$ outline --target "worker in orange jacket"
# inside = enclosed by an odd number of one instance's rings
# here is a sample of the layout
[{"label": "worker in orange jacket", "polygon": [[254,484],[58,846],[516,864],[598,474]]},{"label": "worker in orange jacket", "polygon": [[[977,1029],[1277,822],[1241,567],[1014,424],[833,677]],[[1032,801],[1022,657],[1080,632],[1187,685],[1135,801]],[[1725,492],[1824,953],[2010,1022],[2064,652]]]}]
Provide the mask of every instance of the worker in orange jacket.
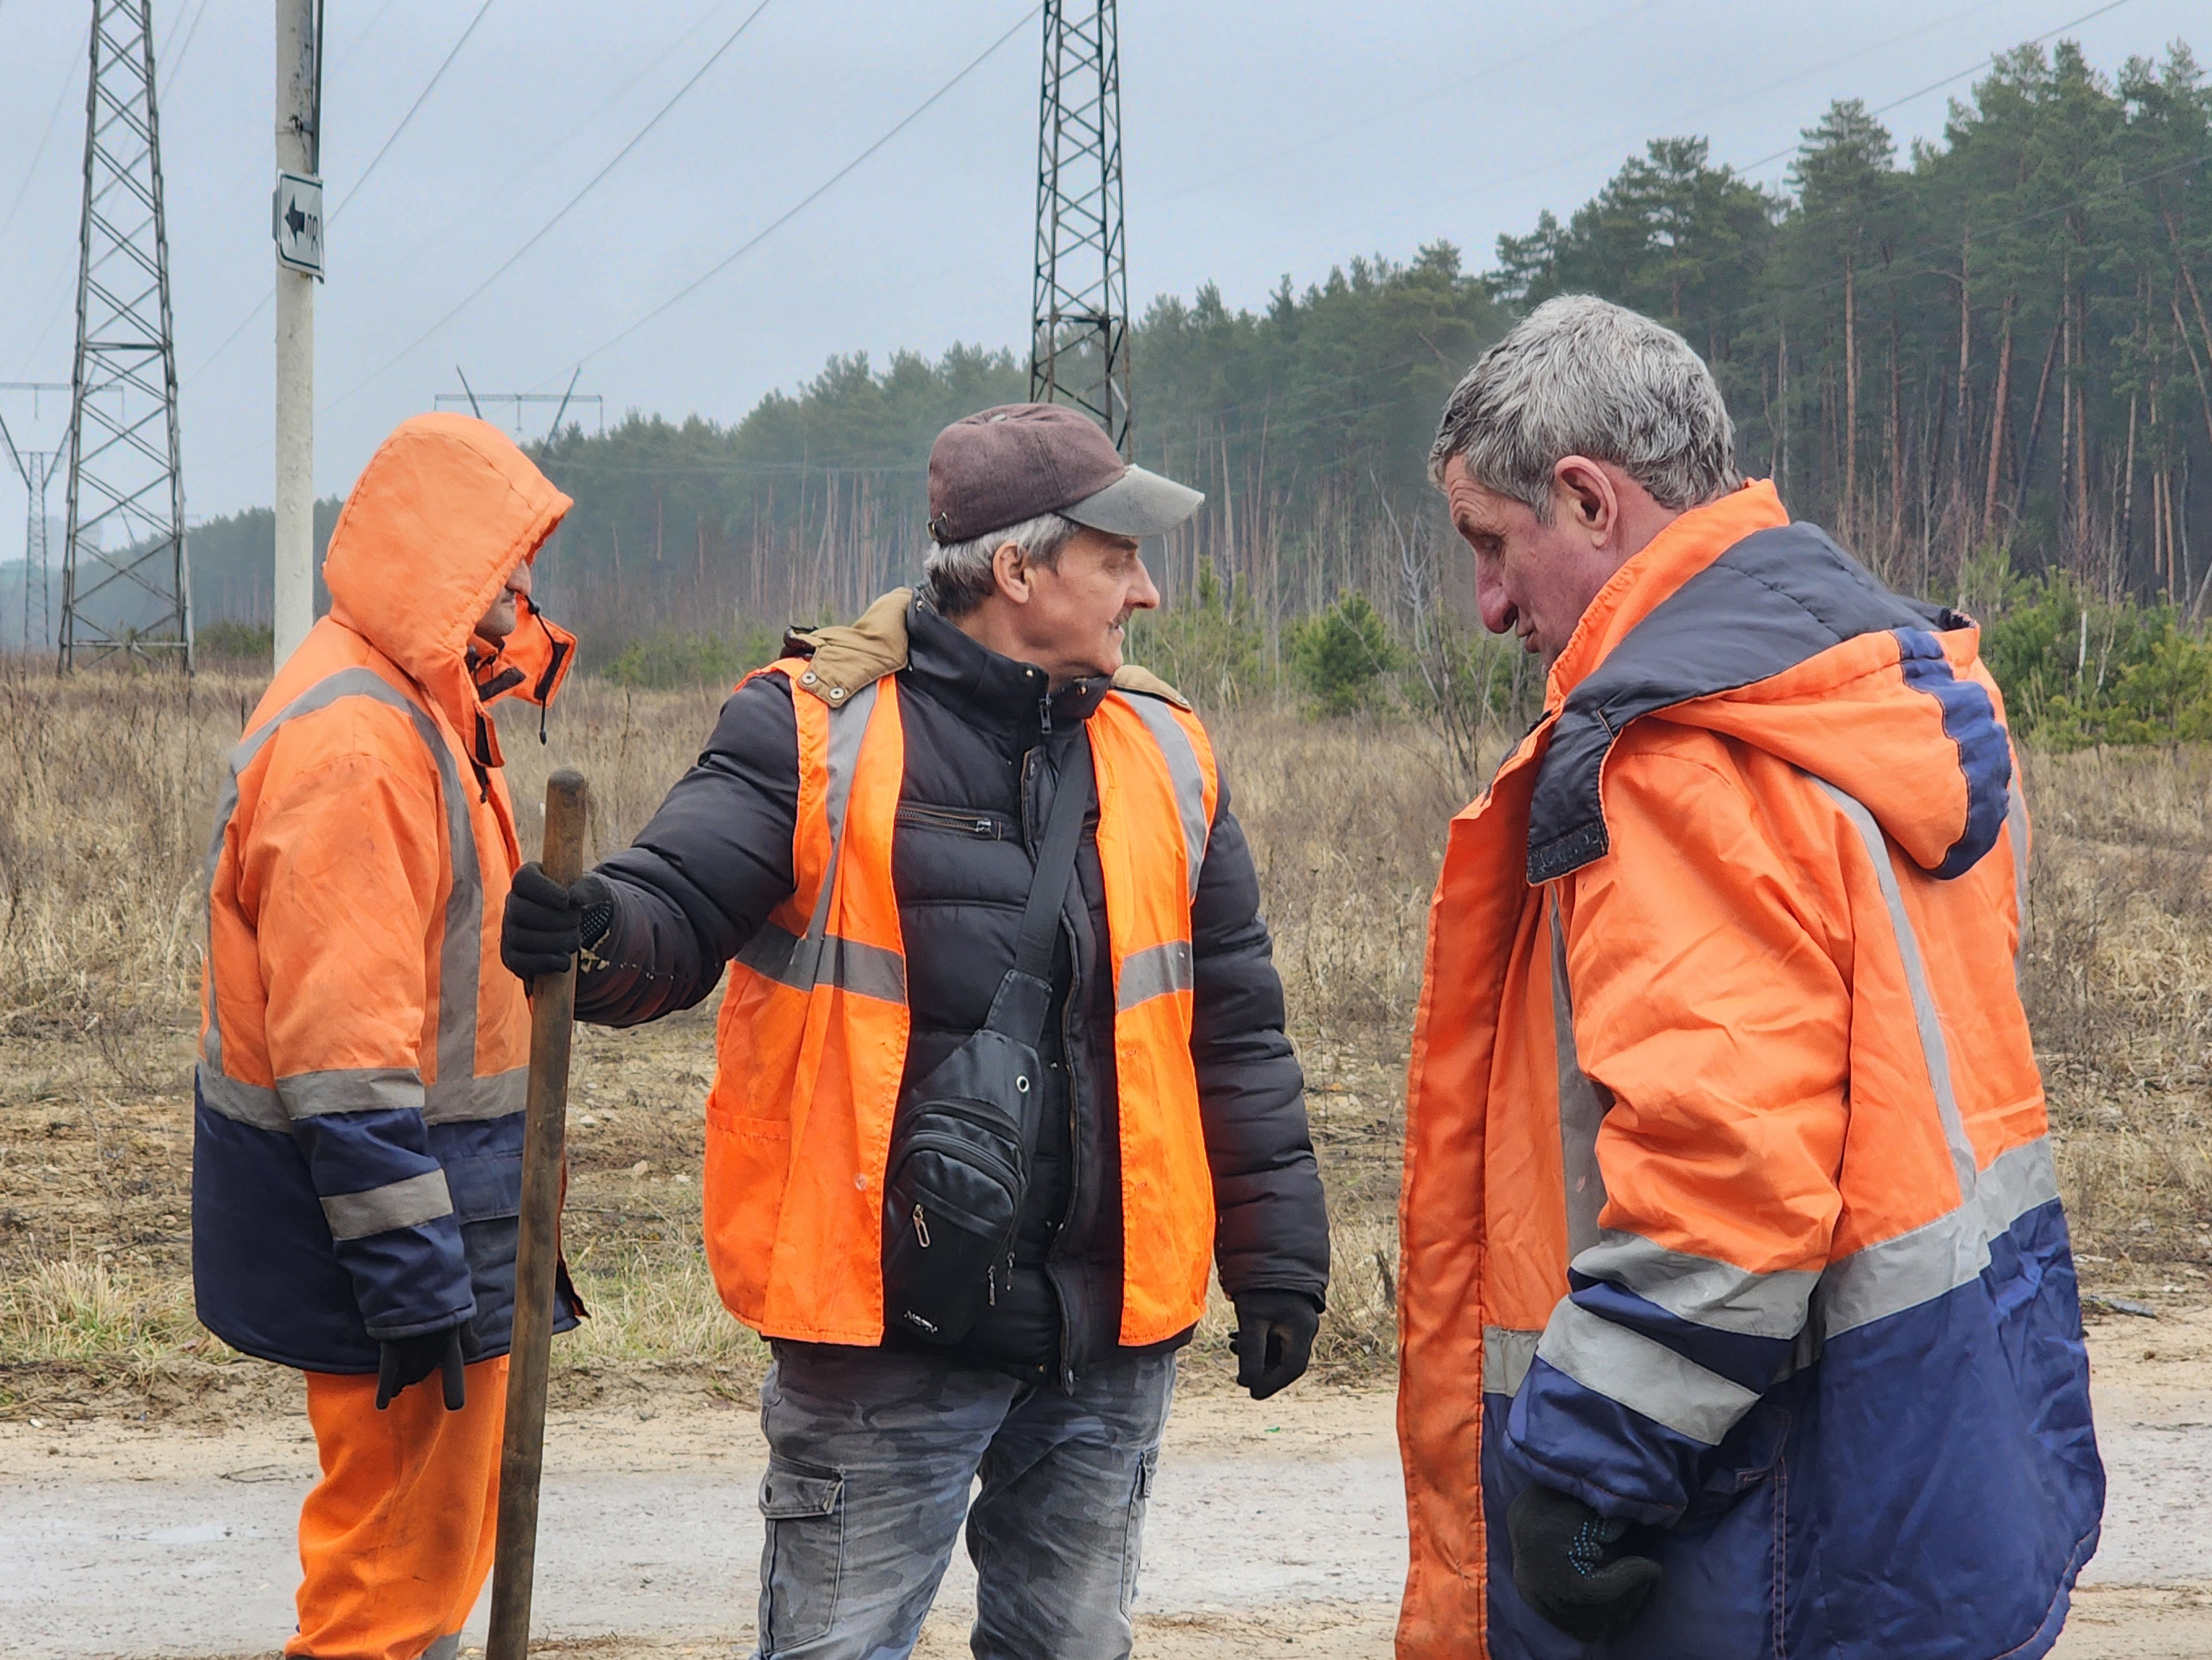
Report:
[{"label": "worker in orange jacket", "polygon": [[1482,618],[1547,664],[1544,714],[1452,830],[1436,898],[1411,1071],[1402,1224],[1401,1429],[1413,1543],[1399,1654],[1549,1660],[1601,1651],[1616,1660],[1817,1654],[1833,1660],[2029,1660],[2056,1641],[2075,1574],[2095,1547],[2103,1496],[2074,1274],[2028,1031],[2016,986],[2028,830],[1999,697],[1968,618],[1892,594],[1816,527],[1791,522],[1771,485],[1738,479],[1727,411],[1710,373],[1679,337],[1620,307],[1578,295],[1540,306],[1470,371],[1444,410],[1431,466],[1475,562]]},{"label": "worker in orange jacket", "polygon": [[[531,561],[571,504],[505,436],[482,421],[441,413],[404,422],[363,469],[334,529],[324,569],[332,606],[277,672],[231,758],[208,863],[210,936],[195,1107],[193,1258],[198,1312],[210,1329],[244,1353],[302,1370],[323,1475],[302,1508],[298,1628],[287,1655],[348,1660],[449,1657],[490,1567],[514,1278],[528,1036],[525,988],[497,962],[499,917],[520,851],[488,703],[506,696],[547,703],[570,667],[574,642],[532,607]],[[562,1274],[556,1324],[573,1326],[577,1310]]]}]

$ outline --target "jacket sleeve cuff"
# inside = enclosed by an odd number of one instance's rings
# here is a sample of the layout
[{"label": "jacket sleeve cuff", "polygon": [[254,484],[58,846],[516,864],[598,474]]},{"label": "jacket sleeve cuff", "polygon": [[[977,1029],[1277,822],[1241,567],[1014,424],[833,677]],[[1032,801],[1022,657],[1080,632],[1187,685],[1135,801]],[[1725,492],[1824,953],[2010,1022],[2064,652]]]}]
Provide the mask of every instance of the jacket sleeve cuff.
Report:
[{"label": "jacket sleeve cuff", "polygon": [[1572,1493],[1606,1515],[1665,1526],[1679,1520],[1717,1450],[1755,1406],[1787,1359],[1788,1344],[1712,1331],[1671,1317],[1638,1298],[1601,1283],[1584,1283],[1556,1306],[1506,1421],[1507,1453],[1536,1481]]}]

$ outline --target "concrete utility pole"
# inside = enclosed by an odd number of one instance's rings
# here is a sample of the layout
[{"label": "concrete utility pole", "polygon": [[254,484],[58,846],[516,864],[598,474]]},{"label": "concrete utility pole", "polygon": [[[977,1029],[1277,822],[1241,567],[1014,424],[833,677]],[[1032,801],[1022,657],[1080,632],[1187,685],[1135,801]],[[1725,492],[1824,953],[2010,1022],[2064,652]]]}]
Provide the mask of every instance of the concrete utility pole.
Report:
[{"label": "concrete utility pole", "polygon": [[272,204],[272,230],[276,242],[275,459],[274,666],[280,668],[313,624],[313,285],[322,276],[322,210],[319,173],[320,0],[276,0],[276,191]]}]

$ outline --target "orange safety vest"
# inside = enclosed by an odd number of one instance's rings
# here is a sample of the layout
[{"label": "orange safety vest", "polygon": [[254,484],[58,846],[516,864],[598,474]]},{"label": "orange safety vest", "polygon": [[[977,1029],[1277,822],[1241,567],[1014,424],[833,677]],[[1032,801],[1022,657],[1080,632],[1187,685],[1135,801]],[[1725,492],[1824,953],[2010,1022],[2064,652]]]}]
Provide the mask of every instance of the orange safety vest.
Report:
[{"label": "orange safety vest", "polygon": [[[883,1338],[883,1185],[909,1034],[902,934],[892,877],[892,835],[904,774],[905,745],[896,676],[888,674],[864,686],[794,697],[799,781],[792,893],[735,959],[718,1024],[718,1073],[708,1099],[704,1187],[707,1253],[721,1298],[736,1316],[766,1336],[872,1347]],[[1204,1306],[1214,1233],[1213,1198],[1191,1051],[1194,976],[1191,913],[1219,790],[1215,758],[1201,722],[1162,696],[1117,688],[1087,722],[1098,794],[1097,849],[1103,877],[1115,989],[1124,1277],[1119,1341],[1133,1347],[1170,1339],[1196,1323]],[[789,658],[757,672],[784,672],[799,689],[807,665]]]}]

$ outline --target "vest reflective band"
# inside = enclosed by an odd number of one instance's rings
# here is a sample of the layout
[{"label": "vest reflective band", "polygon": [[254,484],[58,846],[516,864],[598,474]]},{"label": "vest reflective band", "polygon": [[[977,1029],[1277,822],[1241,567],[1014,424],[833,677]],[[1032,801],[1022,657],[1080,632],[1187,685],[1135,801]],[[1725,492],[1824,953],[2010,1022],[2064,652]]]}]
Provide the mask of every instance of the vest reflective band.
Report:
[{"label": "vest reflective band", "polygon": [[[882,1192],[909,1031],[902,934],[890,873],[896,811],[904,775],[904,738],[896,678],[884,678],[834,710],[813,696],[794,696],[799,779],[793,892],[734,960],[718,1027],[718,1073],[709,1098],[705,1181],[707,1250],[721,1298],[738,1317],[769,1336],[872,1346],[883,1338]],[[1155,697],[1112,693],[1088,722],[1099,794],[1098,849],[1104,884],[1115,994],[1125,1262],[1121,1341],[1132,1347],[1173,1337],[1203,1311],[1215,1224],[1191,1049],[1193,978],[1190,911],[1218,791],[1214,757],[1200,722]],[[796,680],[805,666],[789,660],[769,667]]]}]

